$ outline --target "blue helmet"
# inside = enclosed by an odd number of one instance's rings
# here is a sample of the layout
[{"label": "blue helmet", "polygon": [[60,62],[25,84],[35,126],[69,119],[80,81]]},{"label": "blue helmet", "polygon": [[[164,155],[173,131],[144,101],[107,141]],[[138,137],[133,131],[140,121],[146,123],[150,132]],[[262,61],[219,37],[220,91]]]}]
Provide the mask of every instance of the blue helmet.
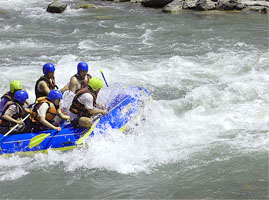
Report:
[{"label": "blue helmet", "polygon": [[50,72],[54,72],[55,70],[55,66],[51,63],[46,63],[45,65],[44,63],[43,70],[43,74],[47,76],[48,76],[49,71]]},{"label": "blue helmet", "polygon": [[27,92],[23,90],[20,90],[16,92],[14,96],[14,99],[20,101],[21,103],[25,103],[26,99],[30,98],[29,97]]},{"label": "blue helmet", "polygon": [[85,62],[80,62],[79,64],[78,62],[77,71],[78,75],[79,74],[81,70],[82,71],[88,71],[88,64]]},{"label": "blue helmet", "polygon": [[62,99],[62,92],[58,90],[54,90],[56,89],[53,90],[52,89],[48,95],[49,101],[50,99],[53,103],[56,99]]}]

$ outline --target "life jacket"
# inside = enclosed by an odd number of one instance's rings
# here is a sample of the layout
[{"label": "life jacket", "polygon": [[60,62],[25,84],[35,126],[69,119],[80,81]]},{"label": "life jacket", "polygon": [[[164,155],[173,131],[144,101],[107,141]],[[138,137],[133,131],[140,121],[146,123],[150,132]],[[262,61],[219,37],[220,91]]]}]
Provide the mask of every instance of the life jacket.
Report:
[{"label": "life jacket", "polygon": [[57,114],[57,110],[59,109],[59,106],[57,106],[53,103],[46,97],[39,97],[37,100],[37,102],[30,114],[31,114],[30,118],[32,121],[33,122],[40,122],[40,117],[38,115],[37,111],[43,103],[47,103],[49,107],[46,114],[45,119],[50,122],[55,118]]},{"label": "life jacket", "polygon": [[39,82],[44,81],[45,81],[49,89],[52,90],[56,88],[57,90],[58,88],[58,87],[55,83],[55,78],[53,77],[52,81],[46,76],[41,76],[39,80],[36,83],[35,88],[35,92],[36,98],[47,96],[48,95],[44,92],[42,92],[38,91],[38,88]]},{"label": "life jacket", "polygon": [[18,107],[19,110],[20,111],[12,116],[11,117],[16,120],[20,118],[23,118],[24,114],[24,110],[20,104],[16,102],[9,101],[5,106],[3,112],[2,111],[2,116],[0,118],[0,126],[7,127],[11,127],[17,124],[12,122],[5,120],[7,119],[2,118],[2,117],[11,105],[15,105],[17,110]]},{"label": "life jacket", "polygon": [[83,80],[79,74],[75,74],[74,77],[76,77],[78,81],[80,84],[81,88],[76,90],[75,93],[76,94],[79,90],[83,88],[87,88],[88,86],[88,84],[89,80],[93,77],[89,74],[86,75],[87,79],[86,81],[85,78]]},{"label": "life jacket", "polygon": [[88,111],[83,104],[78,101],[78,98],[83,94],[88,93],[92,95],[93,99],[93,106],[96,107],[96,102],[97,96],[96,92],[93,91],[87,87],[88,88],[81,88],[77,93],[74,98],[70,107],[70,111],[80,116],[85,116],[89,117],[90,116],[88,112]]},{"label": "life jacket", "polygon": [[10,92],[6,92],[1,98],[0,108],[0,112],[4,113],[3,112],[4,108],[7,102],[12,101],[14,101],[14,94],[13,94],[9,91]]},{"label": "life jacket", "polygon": [[13,101],[14,99],[14,94],[13,94],[9,91],[10,92],[6,92],[1,98],[1,99],[5,97],[6,99],[7,97],[8,101]]}]

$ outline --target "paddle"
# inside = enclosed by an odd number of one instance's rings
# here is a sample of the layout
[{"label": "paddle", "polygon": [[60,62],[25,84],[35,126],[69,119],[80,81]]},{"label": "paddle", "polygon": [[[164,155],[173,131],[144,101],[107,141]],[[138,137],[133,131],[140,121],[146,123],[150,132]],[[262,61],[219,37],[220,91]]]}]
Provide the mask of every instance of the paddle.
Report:
[{"label": "paddle", "polygon": [[[3,141],[7,135],[8,135],[15,129],[20,125],[18,124],[16,124],[13,128],[8,131],[0,140],[0,146],[2,146],[3,142]],[[24,122],[30,115],[29,113],[22,121]]]},{"label": "paddle", "polygon": [[78,145],[79,145],[83,144],[84,140],[90,135],[97,124],[100,120],[100,118],[98,118],[87,132],[75,143]]},{"label": "paddle", "polygon": [[40,134],[36,136],[31,139],[29,145],[29,149],[31,149],[36,146],[38,145],[46,138],[51,134],[49,133],[45,134],[45,133],[41,134]]},{"label": "paddle", "polygon": [[[31,149],[36,146],[38,145],[46,139],[50,134],[51,133],[43,133],[41,134],[40,134],[34,137],[30,140],[29,147]],[[63,128],[65,124],[63,122],[63,124],[61,128]],[[54,132],[57,132],[57,130],[54,130]]]},{"label": "paddle", "polygon": [[105,82],[107,87],[109,87],[106,80],[104,75],[102,71],[102,69],[100,69],[100,71]]}]

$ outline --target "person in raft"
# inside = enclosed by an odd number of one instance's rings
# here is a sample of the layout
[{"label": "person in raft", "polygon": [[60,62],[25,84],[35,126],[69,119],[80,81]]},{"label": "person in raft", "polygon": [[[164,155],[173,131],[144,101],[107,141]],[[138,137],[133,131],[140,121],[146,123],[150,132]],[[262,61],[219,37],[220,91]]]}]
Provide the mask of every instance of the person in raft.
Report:
[{"label": "person in raft", "polygon": [[88,85],[89,80],[93,77],[88,73],[88,64],[85,62],[79,62],[77,66],[77,74],[74,75],[70,78],[69,89],[71,91],[75,94],[82,88],[86,88]]},{"label": "person in raft", "polygon": [[[17,91],[22,90],[23,86],[21,82],[17,80],[13,80],[10,84],[10,90],[4,94],[1,98],[0,107],[0,112],[1,113],[3,112],[4,108],[7,103],[7,102],[12,101],[13,103],[14,99],[14,96]],[[29,104],[26,100],[27,105],[29,105]],[[2,115],[0,114],[0,116]]]},{"label": "person in raft", "polygon": [[62,98],[62,92],[58,90],[51,90],[48,95],[48,97],[41,97],[37,98],[37,102],[32,111],[30,116],[32,132],[36,132],[45,130],[52,129],[59,131],[61,131],[61,127],[57,127],[57,126],[53,124],[55,116],[59,116],[61,119],[70,120],[70,117],[62,113],[61,109],[60,108],[60,101]]},{"label": "person in raft", "polygon": [[24,105],[24,104],[29,97],[27,92],[23,90],[18,90],[14,95],[14,101],[8,101],[4,107],[4,109],[1,117],[0,118],[0,132],[3,133],[7,132],[8,131],[14,126],[17,124],[22,125],[17,128],[11,133],[20,133],[24,132],[25,126],[24,122],[21,120],[27,115],[25,114],[30,112],[30,109],[22,106]]},{"label": "person in raft", "polygon": [[[55,66],[51,63],[46,63],[43,67],[43,73],[44,75],[40,77],[37,81],[35,85],[35,91],[36,99],[40,97],[48,96],[51,90],[58,89],[58,87],[55,82],[54,72],[55,70]],[[63,92],[67,90],[68,90],[68,86],[66,86],[59,91]]]},{"label": "person in raft", "polygon": [[101,88],[103,88],[103,82],[100,78],[94,77],[90,79],[88,83],[88,87],[80,89],[75,96],[70,107],[71,115],[71,121],[72,125],[76,128],[81,127],[89,128],[92,124],[94,116],[100,114],[106,115],[108,111],[107,111],[103,109],[97,109],[104,107],[96,103],[97,96]]}]

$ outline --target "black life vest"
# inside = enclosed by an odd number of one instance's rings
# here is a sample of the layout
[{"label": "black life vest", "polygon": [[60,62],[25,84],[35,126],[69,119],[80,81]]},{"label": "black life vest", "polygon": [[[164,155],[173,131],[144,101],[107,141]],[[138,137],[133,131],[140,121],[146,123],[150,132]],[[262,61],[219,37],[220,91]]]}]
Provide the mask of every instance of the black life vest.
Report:
[{"label": "black life vest", "polygon": [[50,79],[46,76],[41,76],[39,80],[36,82],[35,87],[35,92],[36,98],[43,97],[43,96],[47,96],[48,95],[44,92],[42,92],[38,91],[38,86],[39,82],[44,81],[45,81],[49,89],[52,90],[56,88],[57,90],[58,88],[59,87],[55,84],[55,80],[54,76],[51,82]]},{"label": "black life vest", "polygon": [[79,74],[75,74],[74,77],[76,77],[81,86],[81,88],[76,90],[75,93],[76,94],[79,90],[83,88],[87,88],[88,86],[88,84],[89,80],[93,77],[89,74],[86,75],[87,79],[86,81],[85,78],[83,80]]}]

